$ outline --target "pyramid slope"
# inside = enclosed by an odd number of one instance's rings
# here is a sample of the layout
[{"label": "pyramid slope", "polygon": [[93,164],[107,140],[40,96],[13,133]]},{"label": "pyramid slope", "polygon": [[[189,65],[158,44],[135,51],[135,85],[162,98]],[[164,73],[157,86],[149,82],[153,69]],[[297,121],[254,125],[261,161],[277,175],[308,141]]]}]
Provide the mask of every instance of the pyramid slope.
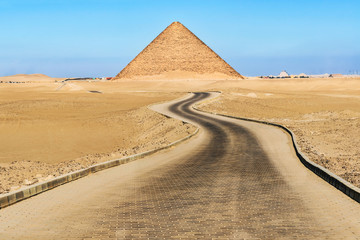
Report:
[{"label": "pyramid slope", "polygon": [[187,76],[193,72],[193,78],[198,79],[204,76],[208,79],[212,76],[220,76],[224,79],[240,79],[244,78],[189,30],[179,22],[175,22],[170,25],[161,33],[141,52],[113,79],[148,79],[152,76],[159,78],[163,76],[170,79],[178,78],[183,72]]}]

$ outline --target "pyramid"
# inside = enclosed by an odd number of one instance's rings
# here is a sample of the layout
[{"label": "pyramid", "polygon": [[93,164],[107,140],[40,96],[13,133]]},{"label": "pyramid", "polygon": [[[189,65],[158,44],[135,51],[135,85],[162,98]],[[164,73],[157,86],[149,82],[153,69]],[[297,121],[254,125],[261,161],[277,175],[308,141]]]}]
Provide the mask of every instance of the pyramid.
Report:
[{"label": "pyramid", "polygon": [[114,78],[114,80],[127,79],[178,79],[182,78],[193,79],[243,79],[243,76],[236,71],[219,56],[189,30],[179,22],[174,22],[161,33],[141,52]]}]

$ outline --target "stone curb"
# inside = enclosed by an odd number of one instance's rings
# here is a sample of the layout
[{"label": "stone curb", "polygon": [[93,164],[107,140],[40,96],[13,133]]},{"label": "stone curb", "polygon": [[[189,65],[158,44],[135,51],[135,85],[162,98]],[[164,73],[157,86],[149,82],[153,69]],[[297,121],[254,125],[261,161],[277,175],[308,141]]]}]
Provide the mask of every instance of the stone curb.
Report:
[{"label": "stone curb", "polygon": [[183,142],[189,139],[194,136],[200,131],[198,127],[193,133],[166,146],[156,149],[119,159],[112,160],[94,165],[87,168],[63,175],[51,180],[43,182],[27,187],[16,192],[4,194],[3,196],[0,196],[0,209],[1,209],[16,203],[54,188],[86,176],[99,171],[103,170],[133,161],[166,149],[170,148]]},{"label": "stone curb", "polygon": [[317,175],[348,196],[352,199],[359,203],[360,203],[360,188],[353,185],[347,181],[331,172],[327,169],[313,162],[307,158],[305,154],[300,151],[298,146],[296,142],[296,138],[292,131],[285,127],[281,125],[264,121],[257,120],[245,118],[231,116],[223,114],[219,114],[205,111],[199,109],[195,106],[193,106],[193,109],[202,112],[231,118],[241,120],[259,123],[273,126],[278,127],[282,129],[288,133],[291,137],[294,148],[297,156],[300,160],[303,165]]}]

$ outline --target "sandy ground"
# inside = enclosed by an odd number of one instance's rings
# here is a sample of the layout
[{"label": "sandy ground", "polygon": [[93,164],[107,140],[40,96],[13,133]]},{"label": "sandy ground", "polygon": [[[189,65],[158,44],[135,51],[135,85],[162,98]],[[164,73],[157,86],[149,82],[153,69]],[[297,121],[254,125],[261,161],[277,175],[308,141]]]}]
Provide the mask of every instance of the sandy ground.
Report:
[{"label": "sandy ground", "polygon": [[297,136],[302,149],[311,159],[358,186],[360,185],[360,154],[359,150],[360,140],[360,79],[312,79],[262,80],[253,78],[245,80],[224,81],[206,80],[197,81],[187,80],[135,80],[112,82],[82,82],[74,81],[66,83],[43,82],[16,84],[0,84],[0,191],[8,190],[13,186],[17,186],[65,173],[103,161],[161,146],[178,139],[195,130],[192,126],[178,121],[166,118],[147,109],[147,105],[180,97],[191,91],[202,91],[221,90],[224,94],[216,100],[206,103],[202,108],[206,110],[243,117],[265,120],[282,124],[290,128]]},{"label": "sandy ground", "polygon": [[44,83],[49,82],[47,83],[54,82],[65,80],[65,78],[53,78],[43,74],[16,74],[16,75],[1,77],[0,78],[0,83],[5,82],[27,83]]},{"label": "sandy ground", "polygon": [[[0,239],[87,239],[92,238],[105,239],[196,239],[214,237],[224,239],[355,239],[359,236],[360,205],[303,167],[288,144],[290,138],[279,129],[265,125],[214,116],[209,124],[196,113],[188,110],[183,104],[177,111],[173,111],[171,115],[186,113],[182,119],[192,116],[199,119],[198,123],[207,129],[188,141],[174,148],[124,165],[99,172],[18,203],[0,211]],[[168,115],[168,106],[153,107]],[[250,130],[254,135],[242,130],[235,125],[240,125]],[[257,147],[247,148],[247,143],[253,143]],[[227,142],[218,142],[214,139],[225,139]],[[239,156],[247,161],[239,163]],[[254,162],[262,162],[261,166],[252,164]],[[255,143],[254,134],[260,140]],[[267,156],[259,147],[260,143]],[[232,122],[231,127],[225,122]]]},{"label": "sandy ground", "polygon": [[360,85],[360,79],[326,79],[264,80],[254,80],[243,81],[242,87],[238,87],[234,84],[230,84],[222,88],[224,92],[217,100],[201,105],[202,109],[213,112],[267,121],[284,125],[293,131],[297,137],[302,151],[312,160],[357,186],[360,187]]},{"label": "sandy ground", "polygon": [[[86,167],[97,163],[130,155],[163,146],[186,136],[194,131],[195,127],[177,120],[167,118],[148,109],[149,104],[161,102],[181,97],[185,93],[147,92],[142,91],[138,92],[129,91],[123,92],[113,86],[98,88],[93,84],[82,86],[76,83],[70,83],[58,90],[62,83],[51,83],[47,84],[39,83],[27,83],[23,84],[0,84],[0,193],[18,189],[22,185],[27,185]],[[88,91],[87,87],[92,91],[98,90],[95,94]]]}]

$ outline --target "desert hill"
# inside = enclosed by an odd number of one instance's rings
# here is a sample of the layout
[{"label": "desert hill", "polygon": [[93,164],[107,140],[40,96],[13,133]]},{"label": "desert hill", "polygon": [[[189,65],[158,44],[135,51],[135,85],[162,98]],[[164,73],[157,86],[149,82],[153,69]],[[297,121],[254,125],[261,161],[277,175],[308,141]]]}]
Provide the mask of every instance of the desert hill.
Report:
[{"label": "desert hill", "polygon": [[0,77],[0,81],[7,82],[38,82],[36,83],[43,82],[53,82],[61,80],[63,80],[63,78],[53,78],[43,74],[17,74],[15,75]]},{"label": "desert hill", "polygon": [[242,79],[243,77],[189,30],[179,22],[174,22],[161,33],[141,52],[114,78],[114,80],[125,79],[214,79]]}]

